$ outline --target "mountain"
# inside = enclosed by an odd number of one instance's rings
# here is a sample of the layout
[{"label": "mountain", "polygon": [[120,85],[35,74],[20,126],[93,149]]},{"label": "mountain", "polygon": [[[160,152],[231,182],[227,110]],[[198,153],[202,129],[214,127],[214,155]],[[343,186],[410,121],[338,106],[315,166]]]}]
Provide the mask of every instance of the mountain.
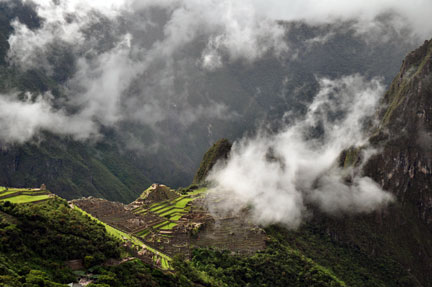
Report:
[{"label": "mountain", "polygon": [[[432,286],[432,123],[432,39],[407,55],[397,76],[391,81],[400,59],[410,45],[397,35],[389,40],[367,43],[352,30],[334,24],[315,26],[293,22],[279,22],[288,32],[284,38],[297,53],[297,57],[278,59],[268,53],[253,63],[233,61],[214,71],[204,71],[195,65],[199,49],[186,49],[173,56],[183,72],[175,82],[175,95],[184,95],[165,107],[169,117],[151,127],[136,121],[127,121],[111,126],[100,123],[100,138],[82,140],[43,129],[26,141],[11,143],[0,137],[0,285],[5,286],[61,286],[73,282],[89,283],[89,287],[128,286]],[[335,78],[358,71],[368,78],[382,76],[389,88],[383,99],[375,121],[368,122],[370,136],[368,144],[377,151],[361,165],[359,148],[351,148],[341,153],[338,163],[341,169],[355,165],[363,175],[372,178],[385,190],[394,195],[394,202],[373,212],[354,215],[345,213],[329,215],[311,206],[309,215],[297,230],[282,225],[260,226],[252,222],[250,204],[239,208],[238,213],[212,208],[225,199],[223,194],[212,192],[206,178],[213,167],[230,158],[231,143],[225,139],[210,143],[223,136],[234,140],[250,132],[263,121],[268,122],[268,131],[277,131],[303,112],[319,89],[317,77]],[[12,20],[17,19],[33,32],[43,24],[31,2],[4,2],[0,3],[0,55],[4,57],[0,69],[1,98],[14,97],[23,103],[36,102],[35,98],[27,98],[26,93],[49,94],[54,107],[71,114],[78,112],[67,105],[75,94],[68,94],[67,83],[74,74],[76,55],[66,47],[52,46],[49,58],[55,73],[39,68],[24,70],[10,63],[7,58],[9,46],[7,40],[14,31]],[[230,113],[222,109],[223,119],[207,117],[213,111],[201,110],[205,117],[185,125],[180,119],[182,101],[199,110],[214,99],[231,108]],[[151,87],[164,69],[156,65],[132,83],[122,101],[145,87]],[[162,17],[151,22],[154,28],[170,19]],[[270,151],[264,156],[277,163],[277,155]],[[185,122],[194,118],[193,109],[190,113]],[[203,46],[199,39],[191,47]],[[156,116],[148,110],[145,116]],[[97,25],[90,28],[105,30]],[[330,33],[329,40],[321,39]],[[349,185],[351,177],[344,178]]]},{"label": "mountain", "polygon": [[81,270],[88,270],[94,282],[96,278],[101,285],[95,284],[91,286],[175,286],[176,281],[174,277],[151,267],[139,260],[133,260],[127,257],[131,249],[124,246],[120,235],[114,231],[107,232],[105,225],[91,218],[80,210],[70,207],[67,201],[51,194],[48,190],[0,188],[0,232],[1,236],[0,253],[0,285],[9,287],[34,286],[60,287],[83,278],[82,282],[87,280]]},{"label": "mountain", "polygon": [[[337,270],[350,276],[347,269],[352,268],[357,274],[349,279],[341,276],[351,286],[361,286],[355,279],[363,281],[363,286],[431,286],[432,278],[432,229],[430,217],[431,207],[431,150],[432,144],[431,137],[432,81],[432,41],[426,41],[422,46],[406,56],[399,73],[394,79],[382,101],[378,124],[371,129],[370,144],[379,151],[368,160],[363,169],[363,173],[372,178],[386,190],[394,194],[396,201],[387,208],[364,216],[351,216],[329,217],[317,213],[313,220],[295,232],[277,231],[285,235],[281,240],[289,242],[292,246],[296,246],[317,262],[339,274]],[[358,153],[354,150],[343,154],[340,163],[353,164],[357,162]],[[351,259],[347,260],[339,254],[348,254]],[[368,268],[369,272],[363,273]]]},{"label": "mountain", "polygon": [[[59,286],[72,282],[91,282],[89,286],[258,286],[266,284],[274,286],[432,286],[432,233],[430,216],[431,206],[431,125],[430,116],[432,109],[432,41],[426,41],[421,47],[407,55],[398,74],[382,100],[376,123],[370,126],[370,143],[377,151],[361,168],[364,175],[370,176],[397,199],[388,206],[368,214],[358,215],[329,215],[313,209],[314,215],[296,231],[279,225],[260,227],[250,222],[247,207],[238,214],[220,213],[212,209],[212,204],[221,200],[219,193],[207,193],[206,175],[219,160],[229,160],[231,145],[225,138],[216,142],[204,156],[194,184],[188,187],[175,190],[160,184],[154,184],[148,188],[133,202],[126,204],[90,197],[68,202],[46,190],[44,185],[39,189],[0,188],[0,230],[2,241],[0,248],[0,282],[5,286]],[[342,168],[358,164],[360,154],[356,148],[342,152],[339,162]]]},{"label": "mountain", "polygon": [[193,183],[197,184],[201,183],[205,180],[208,175],[209,171],[213,168],[216,162],[227,158],[231,149],[232,145],[227,139],[221,139],[216,142],[204,155],[199,168],[194,176]]},{"label": "mountain", "polygon": [[[29,142],[19,143],[5,143],[0,137],[0,184],[6,186],[24,187],[29,186],[39,186],[45,182],[56,194],[68,199],[91,195],[103,197],[124,202],[128,202],[136,198],[138,194],[152,182],[148,177],[147,173],[136,168],[137,157],[129,152],[122,152],[118,146],[109,141],[93,144],[87,142],[77,141],[67,137],[61,137],[48,132],[43,132]],[[13,5],[7,2],[0,3],[0,20],[2,24],[0,30],[0,86],[1,98],[10,93],[16,93],[23,98],[25,92],[40,93],[51,91],[54,96],[62,97],[62,89],[61,84],[70,72],[67,60],[59,63],[60,67],[53,76],[48,75],[41,70],[33,69],[22,71],[6,61],[9,47],[8,38],[13,31],[12,22],[15,18],[24,24],[30,29],[37,29],[40,25],[40,20],[31,3],[23,3],[18,1]],[[110,137],[108,131],[105,136]]]},{"label": "mountain", "polygon": [[[218,138],[226,137],[233,141],[248,133],[252,133],[264,122],[276,130],[283,124],[280,119],[289,113],[294,117],[303,113],[319,88],[317,79],[322,77],[335,78],[359,72],[367,78],[382,77],[385,84],[389,84],[404,54],[413,47],[413,43],[404,39],[404,35],[395,34],[383,41],[370,41],[357,34],[350,23],[338,23],[319,26],[296,22],[280,22],[280,26],[286,31],[285,40],[294,56],[280,59],[269,53],[252,63],[232,60],[218,70],[206,71],[196,64],[201,55],[204,44],[199,38],[171,58],[176,72],[173,90],[167,91],[157,85],[164,74],[166,64],[151,65],[151,70],[135,79],[122,97],[121,107],[128,105],[129,96],[139,93],[148,103],[147,94],[164,99],[166,94],[173,95],[169,102],[163,102],[163,109],[139,114],[147,122],[158,121],[153,125],[142,124],[137,119],[127,120],[111,126],[95,120],[100,127],[101,138],[79,141],[67,136],[56,135],[55,131],[37,131],[34,137],[24,142],[6,143],[1,138],[0,168],[0,184],[11,186],[38,186],[44,182],[57,194],[67,199],[93,195],[126,203],[133,200],[152,182],[164,183],[174,187],[187,186],[192,180],[195,172],[199,167],[202,155]],[[46,21],[31,2],[15,1],[13,5],[6,0],[0,4],[1,20],[0,39],[0,89],[3,99],[16,94],[15,98],[23,100],[27,91],[37,95],[48,92],[52,94],[53,110],[65,110],[73,115],[77,108],[67,106],[82,92],[70,93],[73,80],[78,68],[78,60],[83,56],[61,41],[55,41],[38,52],[50,68],[36,66],[24,69],[13,63],[9,57],[10,47],[8,39],[17,32],[13,21],[22,22],[29,31],[38,32]],[[146,47],[157,42],[164,35],[163,28],[169,19],[160,11],[152,11],[151,16],[154,27],[143,32],[129,31]],[[90,38],[94,40],[101,38],[102,51],[112,46],[110,26],[105,23],[106,19],[94,17],[94,25],[83,27]],[[164,120],[157,121],[158,113],[168,114]],[[126,17],[117,22],[128,24],[131,20]]]},{"label": "mountain", "polygon": [[[377,117],[377,123],[371,127],[369,144],[378,151],[362,166],[362,173],[370,177],[395,196],[395,202],[387,207],[365,215],[338,215],[330,216],[313,209],[314,216],[294,232],[281,226],[272,226],[264,229],[266,233],[278,246],[298,252],[327,270],[347,286],[431,286],[432,240],[430,213],[431,209],[431,135],[432,81],[432,41],[426,41],[422,46],[407,55],[398,74],[394,79],[383,99]],[[193,253],[192,262],[208,273],[219,277],[235,275],[235,268],[253,260],[246,257],[202,251]],[[352,149],[341,154],[340,165],[347,167],[360,162],[358,150]],[[201,170],[209,170],[209,159],[219,145],[215,144],[203,158]],[[246,279],[237,277],[231,284],[251,282]],[[227,157],[225,151],[221,158]],[[209,267],[214,265],[216,269]]]},{"label": "mountain", "polygon": [[20,187],[33,186],[39,186],[44,183],[57,194],[67,199],[77,198],[91,195],[123,202],[128,202],[136,198],[137,194],[152,182],[134,166],[133,162],[137,160],[134,156],[128,153],[120,153],[116,147],[108,144],[99,144],[92,146],[79,142],[58,137],[54,135],[49,135],[40,144],[31,143],[19,146],[5,147],[0,148],[0,181],[3,185]]},{"label": "mountain", "polygon": [[[144,197],[133,203],[133,209],[125,208],[122,204],[91,198],[68,202],[43,189],[31,189],[7,188],[1,187],[0,192],[0,230],[2,241],[0,248],[0,283],[4,286],[67,286],[64,284],[78,281],[89,286],[110,286],[115,287],[140,286],[243,286],[252,280],[258,285],[271,283],[277,286],[310,286],[316,284],[320,286],[347,286],[329,270],[323,267],[296,251],[267,238],[264,232],[248,223],[240,225],[240,219],[226,218],[225,223],[231,226],[222,228],[207,226],[210,222],[200,227],[190,215],[197,212],[189,210],[196,207],[193,201],[199,201],[203,191],[191,191],[168,200],[157,201]],[[185,204],[175,227],[148,221],[150,215],[163,217],[166,210],[170,210],[171,201],[178,208],[180,202],[186,201],[191,204]],[[186,251],[183,244],[188,243],[184,236],[191,238],[201,248],[195,248],[191,254],[185,253],[177,254],[178,250]],[[140,222],[140,213],[147,220],[142,230],[126,230]],[[160,187],[156,185],[147,190],[146,195],[156,192],[160,189],[166,191],[166,186]],[[207,248],[216,242],[220,248],[229,248],[230,252]],[[184,226],[194,232],[183,234],[183,238],[179,236]],[[226,269],[217,268],[213,267],[222,264]],[[231,240],[242,243],[235,246]],[[253,241],[260,242],[260,245],[253,245]],[[104,218],[109,224],[98,219]],[[91,215],[81,208],[91,211]],[[235,264],[235,269],[228,266]],[[244,232],[248,232],[249,236],[245,236]]]}]

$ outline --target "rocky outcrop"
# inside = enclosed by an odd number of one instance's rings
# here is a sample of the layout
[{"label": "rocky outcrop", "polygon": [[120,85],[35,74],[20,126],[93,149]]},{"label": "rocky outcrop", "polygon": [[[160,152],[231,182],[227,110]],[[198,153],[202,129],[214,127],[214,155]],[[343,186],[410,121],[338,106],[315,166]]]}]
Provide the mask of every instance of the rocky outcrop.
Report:
[{"label": "rocky outcrop", "polygon": [[227,159],[230,151],[231,151],[232,144],[226,139],[221,139],[215,143],[205,154],[202,160],[199,168],[195,175],[193,182],[194,184],[198,184],[204,181],[211,170],[218,160],[223,159]]}]

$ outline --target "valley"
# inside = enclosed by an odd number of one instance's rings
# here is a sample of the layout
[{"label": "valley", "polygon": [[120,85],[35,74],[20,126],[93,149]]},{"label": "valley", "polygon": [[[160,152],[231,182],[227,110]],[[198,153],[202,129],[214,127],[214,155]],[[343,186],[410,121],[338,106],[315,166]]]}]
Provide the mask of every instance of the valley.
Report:
[{"label": "valley", "polygon": [[432,287],[432,43],[431,2],[377,1],[282,1],[202,0],[198,1],[70,0],[0,0],[0,287],[292,287]]}]

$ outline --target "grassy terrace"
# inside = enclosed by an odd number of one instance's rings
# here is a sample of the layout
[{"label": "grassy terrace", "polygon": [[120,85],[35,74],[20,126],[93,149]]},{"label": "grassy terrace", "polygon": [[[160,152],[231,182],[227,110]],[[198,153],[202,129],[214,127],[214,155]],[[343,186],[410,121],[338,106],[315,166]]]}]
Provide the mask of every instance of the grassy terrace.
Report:
[{"label": "grassy terrace", "polygon": [[140,237],[144,239],[149,234],[151,230],[155,232],[161,231],[165,231],[170,230],[176,226],[179,219],[190,211],[189,203],[195,200],[203,195],[207,190],[207,188],[202,188],[189,192],[174,199],[164,201],[155,203],[151,205],[147,208],[143,207],[137,208],[134,212],[138,214],[144,215],[149,212],[154,213],[167,220],[159,222],[152,226],[135,234],[135,235]]},{"label": "grassy terrace", "polygon": [[27,203],[43,201],[48,199],[53,195],[49,191],[37,189],[33,188],[34,189],[16,188],[10,188],[0,187],[0,201],[8,201],[14,203]]}]

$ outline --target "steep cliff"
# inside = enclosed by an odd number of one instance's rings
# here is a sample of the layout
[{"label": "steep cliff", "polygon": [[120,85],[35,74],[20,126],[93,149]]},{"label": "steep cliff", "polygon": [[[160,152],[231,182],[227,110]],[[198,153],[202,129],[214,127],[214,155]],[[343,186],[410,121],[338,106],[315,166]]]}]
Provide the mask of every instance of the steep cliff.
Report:
[{"label": "steep cliff", "polygon": [[197,184],[203,182],[207,176],[210,171],[218,160],[227,158],[232,146],[232,144],[226,139],[221,139],[214,143],[213,145],[204,155],[199,168],[194,177],[193,183]]},{"label": "steep cliff", "polygon": [[385,107],[381,112],[381,122],[375,135],[372,139],[373,144],[379,147],[383,147],[382,151],[370,160],[366,168],[366,173],[382,185],[384,189],[391,191],[397,196],[399,202],[405,206],[411,204],[417,216],[432,230],[432,40],[426,42],[419,48],[408,55],[404,61],[399,73],[394,80],[384,99]]},{"label": "steep cliff", "polygon": [[[339,259],[330,260],[318,252],[323,245],[330,244],[332,248],[341,248],[347,251],[353,251],[362,258],[358,262],[373,269],[372,273],[381,278],[389,286],[432,286],[432,120],[432,41],[426,41],[421,47],[407,55],[398,74],[394,79],[382,102],[382,108],[378,114],[378,123],[371,131],[370,143],[379,151],[365,164],[363,172],[381,185],[383,189],[393,193],[396,199],[392,206],[368,215],[327,218],[323,216],[313,221],[296,233],[288,233],[287,238],[315,260],[325,266],[333,265],[332,270],[337,273],[336,269],[344,268],[333,263]],[[345,153],[341,163],[355,162],[356,155],[351,151]],[[315,244],[302,245],[301,241],[312,237]],[[374,286],[379,283],[373,279],[368,286]]]}]

